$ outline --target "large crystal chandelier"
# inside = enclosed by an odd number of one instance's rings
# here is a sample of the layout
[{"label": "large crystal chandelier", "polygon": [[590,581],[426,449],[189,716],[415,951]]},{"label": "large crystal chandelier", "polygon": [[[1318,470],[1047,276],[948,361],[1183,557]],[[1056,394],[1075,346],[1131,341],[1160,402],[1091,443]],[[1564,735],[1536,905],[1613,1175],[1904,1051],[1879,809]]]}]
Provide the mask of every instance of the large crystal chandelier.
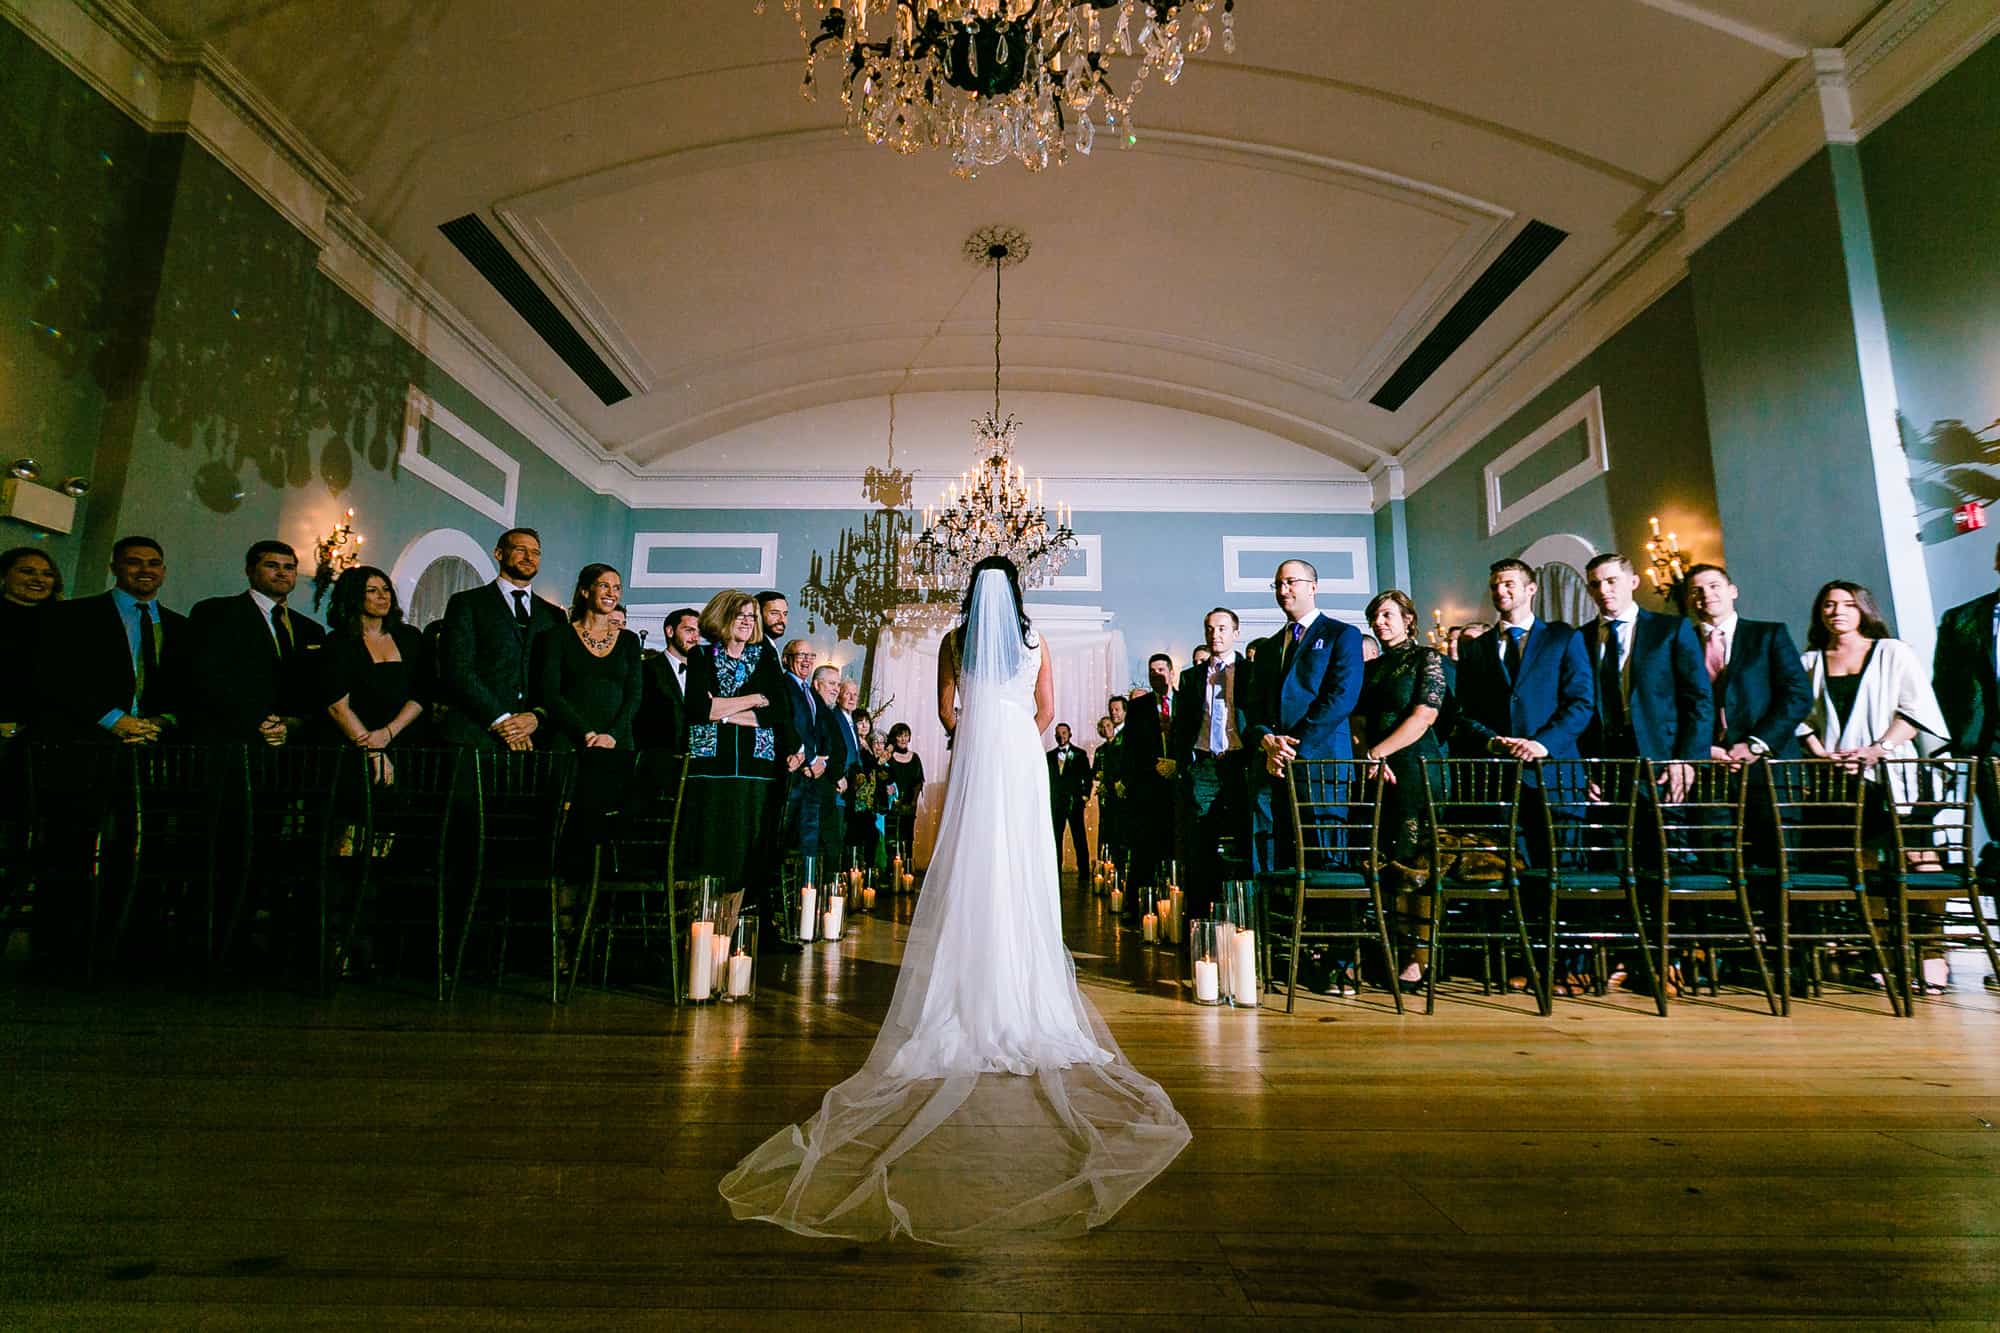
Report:
[{"label": "large crystal chandelier", "polygon": [[922,529],[909,544],[910,585],[930,596],[964,588],[979,560],[999,554],[1017,565],[1024,589],[1044,586],[1060,573],[1077,544],[1067,505],[1057,504],[1053,521],[1044,503],[1041,479],[1031,480],[1012,456],[1020,423],[1013,415],[1000,416],[1001,327],[1001,276],[1005,269],[1024,260],[1030,250],[1026,236],[1016,230],[994,227],[976,231],[964,246],[967,257],[993,266],[995,277],[994,353],[994,407],[975,423],[974,466],[949,485],[939,504],[924,507]]},{"label": "large crystal chandelier", "polygon": [[[928,147],[950,150],[957,174],[966,177],[1014,156],[1033,172],[1066,160],[1071,149],[1088,156],[1101,128],[1129,147],[1136,141],[1131,108],[1154,72],[1168,85],[1179,81],[1186,58],[1210,47],[1218,9],[1224,51],[1234,52],[1233,0],[783,0],[808,45],[803,94],[816,99],[816,63],[824,56],[838,62],[841,98],[850,127],[859,127],[871,141],[907,154]],[[1133,58],[1138,65],[1122,94],[1114,85],[1114,58]]]}]

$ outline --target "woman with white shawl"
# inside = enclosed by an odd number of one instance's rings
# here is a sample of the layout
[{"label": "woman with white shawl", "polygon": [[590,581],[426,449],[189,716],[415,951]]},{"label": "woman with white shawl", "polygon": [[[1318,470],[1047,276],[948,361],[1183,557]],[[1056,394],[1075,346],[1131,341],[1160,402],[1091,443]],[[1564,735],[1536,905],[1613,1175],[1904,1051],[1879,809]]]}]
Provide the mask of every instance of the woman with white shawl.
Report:
[{"label": "woman with white shawl", "polygon": [[[1891,636],[1870,590],[1856,583],[1838,580],[1825,584],[1815,598],[1813,619],[1802,660],[1813,688],[1813,707],[1799,727],[1802,744],[1811,755],[1859,766],[1871,782],[1883,779],[1879,761],[1918,758],[1917,736],[1925,733],[1942,742],[1948,733],[1922,660],[1910,646]],[[1905,814],[1916,796],[1916,774],[1899,766],[1890,776],[1890,795],[1897,809]]]}]

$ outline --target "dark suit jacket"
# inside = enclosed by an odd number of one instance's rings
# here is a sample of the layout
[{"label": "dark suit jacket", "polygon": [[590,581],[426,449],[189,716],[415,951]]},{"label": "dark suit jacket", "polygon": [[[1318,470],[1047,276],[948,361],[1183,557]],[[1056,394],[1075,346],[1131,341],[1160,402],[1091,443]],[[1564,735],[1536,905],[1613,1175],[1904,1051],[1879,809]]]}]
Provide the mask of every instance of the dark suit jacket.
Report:
[{"label": "dark suit jacket", "polygon": [[[1206,665],[1193,665],[1181,671],[1175,690],[1173,718],[1169,740],[1169,758],[1184,766],[1192,760],[1202,739],[1207,705],[1206,692],[1208,669]],[[1249,726],[1246,701],[1253,687],[1251,663],[1240,656],[1234,659],[1235,675],[1233,698],[1236,730],[1240,739]]]},{"label": "dark suit jacket", "polygon": [[[803,753],[806,767],[819,757],[827,757],[829,773],[836,768],[841,749],[829,732],[830,719],[825,716],[830,711],[814,696],[808,701],[810,686],[800,681],[792,672],[781,669],[783,684],[780,700],[786,707],[794,741],[793,750]],[[780,760],[789,758],[789,752],[780,752]]]},{"label": "dark suit jacket", "polygon": [[322,714],[324,662],[320,658],[327,632],[314,620],[287,606],[296,650],[290,660],[281,662],[269,622],[248,591],[230,596],[203,600],[192,607],[188,617],[193,643],[186,722],[190,739],[211,743],[245,743],[258,739],[258,726],[269,716],[311,720]]},{"label": "dark suit jacket", "polygon": [[1579,741],[1594,718],[1594,694],[1583,637],[1573,625],[1536,620],[1525,639],[1519,679],[1510,679],[1504,663],[1505,626],[1461,644],[1456,666],[1454,757],[1487,757],[1491,741],[1502,736],[1532,740],[1545,747],[1551,758],[1577,758]]},{"label": "dark suit jacket", "polygon": [[1253,665],[1254,687],[1248,700],[1249,725],[1242,731],[1245,746],[1256,748],[1267,733],[1288,736],[1297,742],[1298,756],[1305,759],[1344,759],[1353,756],[1349,719],[1359,699],[1365,666],[1360,632],[1322,613],[1307,624],[1288,662],[1283,659],[1289,624],[1259,643]]},{"label": "dark suit jacket", "polygon": [[634,728],[636,748],[683,753],[687,746],[687,721],[685,692],[670,660],[664,652],[646,654],[642,664],[642,694],[639,714]]},{"label": "dark suit jacket", "polygon": [[[97,722],[108,712],[133,708],[134,671],[129,638],[111,593],[53,604],[47,611],[37,662],[38,696],[43,704],[29,730],[46,738],[64,740],[107,740],[110,736]],[[192,637],[186,616],[160,607],[161,642],[158,674],[149,684],[145,702],[149,716],[176,716],[184,708],[187,666],[192,654]]]},{"label": "dark suit jacket", "polygon": [[1792,636],[1783,624],[1737,619],[1728,665],[1714,683],[1712,698],[1720,706],[1723,721],[1721,744],[1726,748],[1755,737],[1769,747],[1773,758],[1788,759],[1800,756],[1796,728],[1812,708],[1811,684]]},{"label": "dark suit jacket", "polygon": [[444,723],[446,740],[458,744],[498,744],[488,729],[496,718],[529,709],[531,647],[536,635],[567,626],[565,615],[551,603],[529,596],[530,622],[525,631],[516,624],[510,595],[503,597],[497,582],[456,593],[446,605],[440,659],[442,693],[450,708]]},{"label": "dark suit jacket", "polygon": [[1946,611],[1939,628],[1934,655],[1933,687],[1949,731],[1952,753],[1961,756],[1983,756],[2000,752],[2000,684],[1996,683],[1993,614],[2000,594],[1990,593]]},{"label": "dark suit jacket", "polygon": [[1090,797],[1093,779],[1091,756],[1072,741],[1066,762],[1058,766],[1058,749],[1052,748],[1046,752],[1052,809],[1058,815],[1081,809]]},{"label": "dark suit jacket", "polygon": [[1127,705],[1127,722],[1122,732],[1118,758],[1121,770],[1117,778],[1125,783],[1127,799],[1143,799],[1162,796],[1168,792],[1168,780],[1160,777],[1155,766],[1159,759],[1175,757],[1169,752],[1169,736],[1161,727],[1159,717],[1161,696],[1156,690],[1130,700]]},{"label": "dark suit jacket", "polygon": [[[1633,644],[1625,666],[1629,677],[1627,711],[1638,756],[1652,760],[1701,760],[1709,757],[1713,736],[1713,697],[1704,664],[1701,645],[1690,620],[1641,610],[1633,627]],[[1581,629],[1594,671],[1600,649],[1600,620],[1594,620]],[[1607,749],[1595,715],[1582,744],[1587,754],[1604,755]]]}]

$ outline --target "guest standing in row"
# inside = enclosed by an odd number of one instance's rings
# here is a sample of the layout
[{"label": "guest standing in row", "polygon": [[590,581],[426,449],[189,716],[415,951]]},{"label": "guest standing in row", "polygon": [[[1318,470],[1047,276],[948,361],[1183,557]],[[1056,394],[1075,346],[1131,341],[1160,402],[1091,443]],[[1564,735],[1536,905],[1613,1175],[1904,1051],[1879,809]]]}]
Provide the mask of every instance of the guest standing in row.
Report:
[{"label": "guest standing in row", "polygon": [[1064,833],[1068,833],[1075,852],[1079,879],[1088,880],[1091,862],[1085,815],[1092,785],[1090,756],[1072,744],[1072,730],[1067,723],[1058,723],[1054,730],[1054,745],[1046,754],[1051,800],[1051,812],[1059,868],[1063,852]]},{"label": "guest standing in row", "polygon": [[[698,619],[705,643],[688,653],[686,707],[691,760],[687,793],[689,812],[682,827],[693,832],[692,862],[700,873],[716,876],[731,889],[748,885],[752,854],[777,832],[767,823],[768,795],[783,773],[781,757],[796,750],[784,677],[775,652],[764,639],[756,599],[737,590],[725,590],[710,600]],[[771,881],[754,886],[765,891],[766,925],[775,924],[776,883]]]},{"label": "guest standing in row", "polygon": [[541,558],[540,536],[531,528],[515,528],[501,534],[493,553],[499,572],[492,583],[455,594],[447,604],[441,643],[443,696],[450,709],[445,718],[444,737],[449,743],[523,750],[535,748],[543,716],[531,703],[531,649],[538,635],[564,627],[562,611],[533,594]]},{"label": "guest standing in row", "polygon": [[889,753],[885,766],[888,780],[895,790],[893,809],[887,823],[893,832],[892,839],[907,860],[913,854],[918,806],[925,783],[925,773],[921,757],[912,750],[913,732],[907,723],[896,723],[888,733]]},{"label": "guest standing in row", "polygon": [[[1400,882],[1389,876],[1405,939],[1425,935],[1432,902],[1426,891],[1430,831],[1425,823],[1424,762],[1444,757],[1445,749],[1437,730],[1448,696],[1444,654],[1416,640],[1417,610],[1407,594],[1392,588],[1370,601],[1366,614],[1381,648],[1380,655],[1366,664],[1361,693],[1354,716],[1355,741],[1367,761],[1382,765],[1382,808],[1379,813],[1380,849],[1385,860],[1405,870]],[[1402,957],[1399,984],[1413,990],[1423,983],[1428,956],[1414,947]]]},{"label": "guest standing in row", "polygon": [[[1172,657],[1157,652],[1148,659],[1148,689],[1134,692],[1128,707],[1119,760],[1125,816],[1126,847],[1130,855],[1129,883],[1136,889],[1152,890],[1164,886],[1165,865],[1174,857],[1175,771],[1170,748],[1175,677]],[[1127,915],[1136,917],[1152,892],[1127,895]]]},{"label": "guest standing in row", "polygon": [[[332,589],[329,617],[332,629],[323,649],[325,715],[341,740],[370,751],[384,751],[413,732],[424,715],[430,674],[422,634],[405,623],[399,600],[389,576],[377,567],[355,566],[342,573]],[[413,743],[425,739],[419,730]]]},{"label": "guest standing in row", "polygon": [[0,554],[0,642],[6,645],[0,652],[0,736],[11,736],[36,695],[34,680],[45,612],[61,600],[62,582],[60,572],[44,551],[34,547],[17,547]]},{"label": "guest standing in row", "polygon": [[1177,686],[1171,741],[1176,778],[1176,830],[1191,911],[1199,915],[1218,896],[1223,876],[1219,850],[1226,844],[1241,845],[1248,831],[1248,811],[1244,799],[1249,754],[1242,739],[1248,724],[1249,675],[1246,662],[1235,650],[1241,621],[1233,610],[1217,607],[1204,616],[1204,653],[1183,673]]},{"label": "guest standing in row", "polygon": [[319,655],[326,633],[316,621],[292,609],[287,602],[298,581],[298,559],[289,544],[267,539],[253,544],[245,555],[246,592],[196,602],[188,616],[193,648],[186,722],[190,739],[203,743],[284,745],[304,728],[305,718],[318,718]]},{"label": "guest standing in row", "polygon": [[37,695],[45,706],[36,723],[37,732],[54,739],[96,739],[127,744],[151,744],[173,731],[183,703],[193,644],[187,619],[162,605],[159,598],[168,576],[163,547],[154,538],[131,535],[114,542],[110,567],[115,586],[106,593],[57,604],[48,611],[39,655]]},{"label": "guest standing in row", "polygon": [[[1803,664],[1810,682],[1813,702],[1799,730],[1805,749],[1814,757],[1834,760],[1858,768],[1882,793],[1882,760],[1918,758],[1916,738],[1922,732],[1944,740],[1949,733],[1916,652],[1891,635],[1869,588],[1838,579],[1825,584],[1818,593]],[[1915,774],[1899,769],[1885,794],[1871,804],[1870,822],[1878,829],[1885,827],[1890,803],[1905,809],[1917,795]]]},{"label": "guest standing in row", "polygon": [[1714,739],[1713,692],[1693,625],[1684,618],[1647,611],[1635,605],[1638,577],[1630,560],[1621,554],[1607,553],[1595,556],[1585,568],[1587,589],[1601,614],[1582,630],[1592,663],[1596,705],[1593,721],[1582,741],[1584,753],[1604,759],[1644,759],[1663,766],[1659,779],[1667,800],[1681,801],[1694,774],[1685,764],[1708,758]]},{"label": "guest standing in row", "polygon": [[539,635],[533,650],[535,682],[534,696],[548,720],[547,746],[560,749],[632,751],[633,725],[640,708],[643,678],[638,637],[616,624],[623,581],[612,566],[596,563],[585,566],[578,576],[568,617],[568,631]]}]

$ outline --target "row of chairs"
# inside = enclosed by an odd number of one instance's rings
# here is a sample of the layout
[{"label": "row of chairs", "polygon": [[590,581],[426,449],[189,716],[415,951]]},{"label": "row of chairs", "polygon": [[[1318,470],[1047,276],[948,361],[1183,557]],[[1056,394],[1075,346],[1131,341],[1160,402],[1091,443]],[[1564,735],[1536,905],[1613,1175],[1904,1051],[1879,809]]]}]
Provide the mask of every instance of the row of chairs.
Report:
[{"label": "row of chairs", "polygon": [[[1636,965],[1661,1017],[1668,1015],[1668,976],[1679,948],[1706,961],[1710,988],[1719,987],[1718,957],[1731,952],[1746,956],[1773,1015],[1790,1015],[1795,961],[1816,995],[1829,948],[1859,952],[1899,1017],[1911,1014],[1922,949],[1980,947],[1999,974],[2000,960],[1971,843],[1974,782],[2000,776],[1968,759],[1886,760],[1869,773],[1824,760],[1669,765],[1637,760],[1436,759],[1420,762],[1421,789],[1397,804],[1419,811],[1420,840],[1413,864],[1392,862],[1384,853],[1385,769],[1357,760],[1300,761],[1288,770],[1291,848],[1285,868],[1265,873],[1267,976],[1274,958],[1284,964],[1287,1011],[1295,1005],[1301,958],[1314,946],[1376,951],[1400,1013],[1396,942],[1428,952],[1424,1011],[1432,1013],[1448,950],[1476,945],[1487,989],[1496,951],[1504,965],[1518,958],[1540,1014],[1552,1014],[1557,973],[1565,957],[1595,956],[1594,980],[1603,989],[1606,951],[1621,948]],[[1395,925],[1390,904],[1400,892],[1419,907],[1410,924]],[[1350,905],[1330,919],[1314,905]],[[1675,779],[1686,783],[1677,800],[1664,791]],[[1963,901],[1970,923],[1948,910]]]},{"label": "row of chairs", "polygon": [[[439,1000],[455,992],[477,932],[488,935],[490,967],[504,978],[508,941],[520,931],[547,932],[549,998],[562,999],[563,839],[578,767],[575,753],[412,748],[374,756],[348,747],[16,747],[0,757],[0,933],[32,911],[38,954],[68,946],[83,980],[93,981],[125,953],[139,927],[170,928],[175,948],[210,978],[230,967],[254,922],[324,991],[364,920],[434,944],[430,969]],[[606,951],[621,922],[593,920],[600,875],[629,884],[671,885],[686,760],[660,755],[639,780],[625,784],[634,794],[631,816],[608,815],[590,857],[592,875],[579,946]]]}]

